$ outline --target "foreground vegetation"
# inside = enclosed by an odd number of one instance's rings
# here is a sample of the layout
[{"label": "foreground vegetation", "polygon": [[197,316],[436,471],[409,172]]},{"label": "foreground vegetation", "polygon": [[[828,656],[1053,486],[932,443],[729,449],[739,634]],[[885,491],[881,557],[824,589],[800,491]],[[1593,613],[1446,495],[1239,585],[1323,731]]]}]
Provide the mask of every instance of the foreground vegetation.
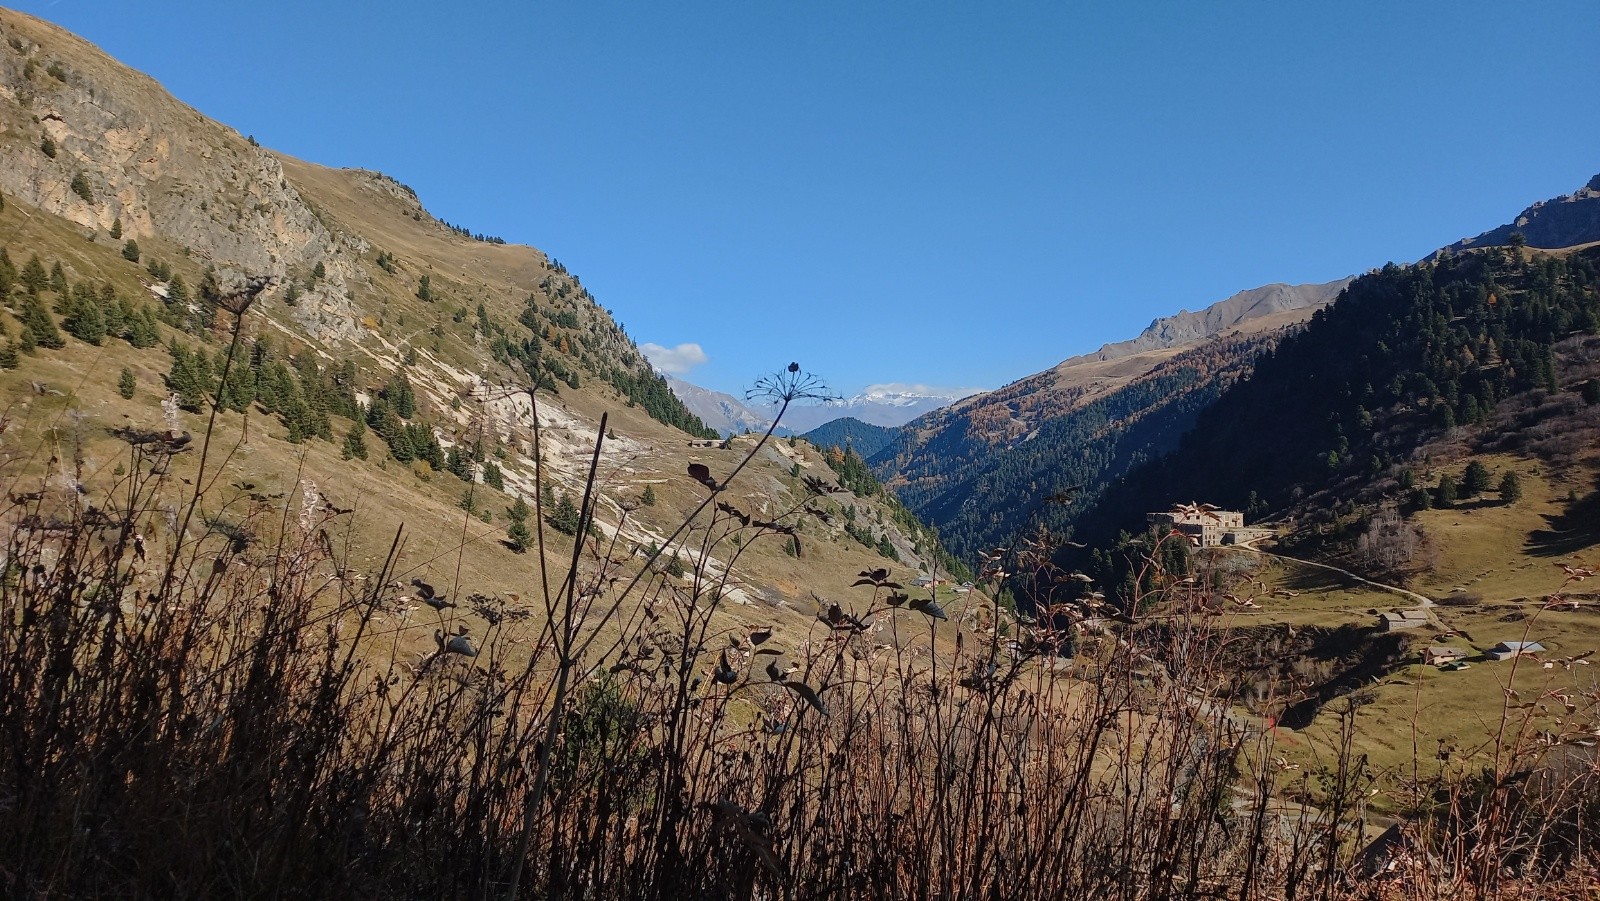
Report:
[{"label": "foreground vegetation", "polygon": [[[1326,897],[1384,892],[1493,895],[1584,880],[1594,756],[1578,740],[1592,697],[1556,738],[1508,710],[1487,764],[1458,765],[1419,750],[1410,780],[1383,784],[1361,758],[1346,752],[1312,773],[1280,763],[1272,735],[1217,690],[1231,649],[1186,582],[1143,573],[1148,617],[1119,625],[1092,595],[1060,602],[1050,587],[1073,583],[1042,541],[990,553],[981,580],[1031,572],[1038,623],[978,605],[962,613],[903,590],[883,571],[863,571],[857,596],[824,603],[810,639],[782,648],[765,632],[714,628],[732,561],[755,543],[788,541],[811,501],[763,521],[727,501],[743,467],[689,470],[704,499],[671,537],[645,555],[590,536],[518,600],[404,580],[404,529],[378,572],[355,573],[332,537],[340,512],[304,482],[294,503],[230,519],[212,515],[206,439],[128,430],[125,474],[106,494],[80,492],[68,461],[39,483],[10,474],[0,640],[0,877],[13,897],[590,897],[595,898]],[[1362,855],[1364,806],[1373,791],[1397,792],[1413,821],[1405,853],[1392,862]],[[763,384],[783,402],[809,390],[805,373],[789,370]],[[199,454],[193,487],[172,484],[172,458]],[[577,535],[592,535],[593,490],[580,500]],[[432,629],[436,650],[418,657],[401,650]],[[1073,663],[1054,655],[1071,643],[1081,652]]]}]

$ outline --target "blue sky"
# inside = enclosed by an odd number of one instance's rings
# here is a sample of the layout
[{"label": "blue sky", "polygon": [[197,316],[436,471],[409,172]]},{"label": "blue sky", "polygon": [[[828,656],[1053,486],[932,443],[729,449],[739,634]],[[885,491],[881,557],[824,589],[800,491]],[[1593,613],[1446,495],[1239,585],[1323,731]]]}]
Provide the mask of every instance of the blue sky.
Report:
[{"label": "blue sky", "polygon": [[376,167],[411,185],[442,219],[544,249],[568,265],[641,343],[700,346],[690,380],[735,394],[759,375],[797,359],[846,394],[882,382],[994,387],[1138,332],[1153,319],[1265,283],[1322,281],[1426,252],[1505,221],[1532,201],[1574,190],[1600,169],[1600,120],[1589,107],[1600,86],[1600,3],[1582,2],[1100,3],[608,2],[562,3],[93,3],[58,0],[13,4],[71,29],[160,81],[183,101],[278,150],[327,165]]}]

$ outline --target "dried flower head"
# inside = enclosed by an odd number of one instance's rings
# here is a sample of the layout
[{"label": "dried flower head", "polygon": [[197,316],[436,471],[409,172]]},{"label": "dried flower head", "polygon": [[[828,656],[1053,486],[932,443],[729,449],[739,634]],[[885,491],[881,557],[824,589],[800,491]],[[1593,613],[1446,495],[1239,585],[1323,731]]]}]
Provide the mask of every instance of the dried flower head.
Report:
[{"label": "dried flower head", "polygon": [[784,370],[761,377],[746,393],[746,399],[769,401],[784,408],[796,401],[835,402],[841,399],[839,395],[830,390],[820,376],[802,370],[798,363],[790,363]]}]

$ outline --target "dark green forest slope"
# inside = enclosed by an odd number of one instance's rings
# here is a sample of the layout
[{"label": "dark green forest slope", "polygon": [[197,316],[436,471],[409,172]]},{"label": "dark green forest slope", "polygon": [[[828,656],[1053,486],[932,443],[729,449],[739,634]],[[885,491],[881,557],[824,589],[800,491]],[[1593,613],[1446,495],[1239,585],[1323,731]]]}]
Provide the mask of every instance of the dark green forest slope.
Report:
[{"label": "dark green forest slope", "polygon": [[864,458],[871,458],[891,442],[899,431],[895,428],[867,423],[853,417],[843,417],[821,425],[801,436],[819,447],[848,447]]},{"label": "dark green forest slope", "polygon": [[1134,469],[1077,520],[1078,534],[1093,542],[1105,541],[1121,529],[1139,527],[1145,511],[1195,497],[1233,508],[1285,509],[1300,498],[1341,483],[1360,483],[1403,466],[1414,448],[1441,430],[1482,422],[1502,400],[1520,393],[1561,391],[1555,346],[1574,337],[1594,334],[1600,319],[1600,247],[1559,254],[1533,253],[1517,246],[1449,256],[1410,266],[1389,265],[1356,280],[1333,306],[1317,313],[1305,328],[1259,359],[1252,375],[1223,394],[1201,415],[1173,454]]},{"label": "dark green forest slope", "polygon": [[[1063,528],[1097,498],[1107,484],[1132,468],[1175,447],[1180,436],[1194,423],[1196,415],[1249,370],[1255,358],[1277,339],[1271,334],[1217,340],[1173,357],[1143,377],[1071,411],[1044,421],[1032,436],[1010,447],[993,447],[956,430],[943,430],[934,439],[937,445],[917,447],[918,454],[934,463],[895,491],[922,520],[937,527],[947,547],[960,558],[971,560],[981,548],[1006,542],[1037,512],[1051,528]],[[897,454],[910,452],[905,443],[913,438],[909,427],[870,461],[876,468],[892,468]],[[1071,503],[1042,508],[1042,498],[1074,486],[1082,486]]]}]

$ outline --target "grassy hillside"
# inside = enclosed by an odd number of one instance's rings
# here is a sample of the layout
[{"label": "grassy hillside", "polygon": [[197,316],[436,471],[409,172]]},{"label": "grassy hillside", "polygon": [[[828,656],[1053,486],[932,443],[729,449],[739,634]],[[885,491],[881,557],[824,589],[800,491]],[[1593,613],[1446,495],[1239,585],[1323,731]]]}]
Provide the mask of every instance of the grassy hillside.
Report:
[{"label": "grassy hillside", "polygon": [[[367,169],[331,169],[277,154],[201,116],[78,38],[28,16],[0,12],[0,155],[0,245],[11,265],[0,265],[0,407],[6,410],[7,477],[14,489],[71,477],[98,496],[128,467],[116,429],[206,431],[218,399],[210,489],[248,483],[257,487],[209,493],[204,514],[229,529],[240,505],[252,512],[254,529],[275,534],[256,494],[285,512],[302,482],[314,483],[358,514],[343,524],[349,566],[376,566],[402,522],[409,527],[403,572],[496,597],[522,596],[548,562],[506,547],[517,499],[544,511],[580,498],[602,416],[608,416],[594,515],[599,533],[620,536],[622,551],[661,549],[676,522],[699,503],[687,466],[698,461],[725,475],[740,451],[689,446],[704,430],[575,275],[541,252],[436,220],[410,188]],[[896,504],[846,493],[809,501],[829,519],[809,518],[798,537],[807,553],[798,559],[775,537],[743,548],[733,575],[737,604],[749,617],[804,631],[816,611],[812,593],[847,589],[859,571],[889,564],[906,578],[937,558],[937,542]],[[838,484],[819,453],[786,444],[763,446],[729,502],[768,515],[808,504],[807,475]],[[273,279],[238,321],[226,308],[248,275]],[[532,410],[524,393],[538,376],[542,459],[535,460]],[[568,558],[572,538],[552,530],[550,561]],[[187,457],[171,465],[192,480]],[[406,639],[428,647],[424,628]],[[847,532],[846,508],[860,514]],[[120,393],[125,368],[132,397]]]}]

